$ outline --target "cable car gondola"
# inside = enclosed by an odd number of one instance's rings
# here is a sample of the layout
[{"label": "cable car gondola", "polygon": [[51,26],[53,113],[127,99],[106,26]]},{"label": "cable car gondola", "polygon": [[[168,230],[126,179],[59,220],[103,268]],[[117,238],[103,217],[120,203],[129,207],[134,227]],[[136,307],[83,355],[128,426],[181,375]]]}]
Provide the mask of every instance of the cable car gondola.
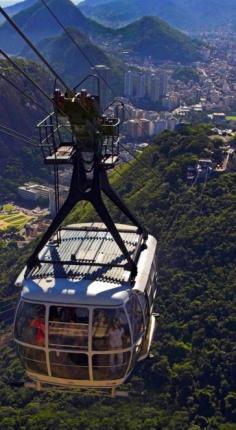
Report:
[{"label": "cable car gondola", "polygon": [[[153,314],[153,305],[157,286],[156,239],[148,234],[138,221],[110,186],[107,171],[115,166],[119,157],[119,119],[100,113],[99,79],[98,84],[98,95],[91,95],[85,90],[63,94],[57,89],[54,94],[54,112],[39,124],[41,147],[45,163],[54,166],[56,207],[59,208],[58,181],[58,166],[67,164],[72,165],[73,170],[68,197],[57,213],[52,223],[29,259],[25,268],[16,281],[16,285],[21,286],[22,291],[14,322],[14,337],[19,355],[30,379],[34,381],[36,389],[40,389],[46,384],[63,387],[106,388],[113,389],[125,382],[139,361],[147,357],[153,337],[155,326],[155,318]],[[81,201],[90,201],[103,222],[71,225],[61,228],[63,221],[77,203]],[[115,224],[103,200],[103,193],[127,216],[133,226]]]}]

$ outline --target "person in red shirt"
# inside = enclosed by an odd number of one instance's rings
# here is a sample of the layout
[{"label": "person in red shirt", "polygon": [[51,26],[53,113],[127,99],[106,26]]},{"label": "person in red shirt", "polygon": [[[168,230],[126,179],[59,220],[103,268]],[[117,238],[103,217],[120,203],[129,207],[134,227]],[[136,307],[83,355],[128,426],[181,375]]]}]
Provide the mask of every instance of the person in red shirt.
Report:
[{"label": "person in red shirt", "polygon": [[32,321],[30,325],[31,325],[31,327],[35,328],[35,344],[38,346],[44,346],[45,344],[45,327],[44,316],[36,316]]}]

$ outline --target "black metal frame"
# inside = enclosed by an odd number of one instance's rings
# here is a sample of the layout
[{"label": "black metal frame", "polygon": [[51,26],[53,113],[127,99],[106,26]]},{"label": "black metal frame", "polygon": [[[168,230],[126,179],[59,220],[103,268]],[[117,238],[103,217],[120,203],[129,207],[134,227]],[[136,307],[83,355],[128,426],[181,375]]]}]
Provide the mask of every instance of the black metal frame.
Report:
[{"label": "black metal frame", "polygon": [[[72,131],[70,123],[63,125],[59,124],[57,113],[53,113],[48,116],[39,125],[39,129],[42,153],[46,164],[53,164],[55,177],[55,195],[56,207],[58,211],[54,219],[32,254],[27,263],[26,276],[37,265],[45,261],[39,259],[39,253],[51,238],[60,231],[62,223],[78,202],[83,201],[90,202],[106,227],[111,234],[121,251],[127,261],[125,268],[131,272],[131,276],[135,276],[137,272],[137,261],[142,245],[147,238],[146,232],[136,218],[112,188],[109,182],[107,174],[107,170],[115,165],[118,159],[119,151],[119,119],[115,118],[107,119],[100,127],[98,141],[96,137],[95,138],[92,150],[90,145],[87,152],[78,145]],[[140,236],[135,252],[132,258],[104,202],[102,194],[103,192],[138,229]],[[73,169],[69,192],[66,200],[59,210],[59,202],[58,164],[69,164],[73,164]],[[57,158],[57,152],[61,145],[71,149],[71,156],[66,160]],[[60,130],[64,127],[68,128],[71,137],[69,142],[64,142]],[[71,264],[80,264],[82,263],[71,260]],[[98,91],[100,91],[99,80],[98,82]],[[93,135],[97,134],[96,128]],[[90,153],[90,160],[87,159]]]},{"label": "black metal frame", "polygon": [[[27,267],[26,276],[36,265],[40,264],[39,253],[51,238],[58,230],[66,217],[72,210],[78,202],[83,201],[90,202],[114,239],[127,261],[125,268],[130,271],[134,277],[137,271],[136,262],[142,243],[147,237],[146,233],[139,222],[116,193],[109,183],[106,170],[101,168],[99,161],[95,159],[94,174],[92,181],[89,186],[82,158],[77,154],[74,164],[69,194],[66,200],[32,254],[27,263]],[[135,253],[134,259],[132,259],[122,238],[103,200],[102,192],[115,204],[138,229],[140,236],[139,244]]]}]

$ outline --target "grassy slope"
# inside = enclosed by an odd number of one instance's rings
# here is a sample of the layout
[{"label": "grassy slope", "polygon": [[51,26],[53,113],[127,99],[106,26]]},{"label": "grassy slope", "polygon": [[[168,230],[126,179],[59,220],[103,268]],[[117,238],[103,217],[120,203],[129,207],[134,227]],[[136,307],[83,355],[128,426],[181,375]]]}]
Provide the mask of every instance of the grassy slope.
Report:
[{"label": "grassy slope", "polygon": [[[147,167],[135,162],[131,166],[120,166],[121,177],[115,173],[112,179],[113,183],[131,207],[135,209],[141,220],[159,240],[160,251],[159,262],[159,291],[156,308],[160,313],[156,340],[153,346],[154,359],[144,362],[133,378],[130,388],[134,395],[129,401],[86,398],[76,395],[50,393],[41,395],[21,389],[15,390],[1,382],[0,387],[0,416],[5,430],[16,429],[34,430],[51,429],[67,430],[71,425],[75,429],[101,430],[105,428],[117,430],[200,430],[235,430],[235,380],[233,376],[235,369],[235,318],[233,314],[233,307],[235,284],[235,259],[236,173],[229,173],[209,182],[204,190],[202,183],[190,191],[182,180],[186,165],[203,153],[203,149],[208,140],[204,129],[198,128],[179,135],[166,133],[140,157],[147,163]],[[5,380],[21,374],[20,366],[12,358],[11,349],[5,349],[1,364],[1,373]],[[69,221],[81,221],[81,212],[78,208],[71,217]],[[85,210],[85,219],[91,211]],[[116,219],[120,219],[114,211]]]}]

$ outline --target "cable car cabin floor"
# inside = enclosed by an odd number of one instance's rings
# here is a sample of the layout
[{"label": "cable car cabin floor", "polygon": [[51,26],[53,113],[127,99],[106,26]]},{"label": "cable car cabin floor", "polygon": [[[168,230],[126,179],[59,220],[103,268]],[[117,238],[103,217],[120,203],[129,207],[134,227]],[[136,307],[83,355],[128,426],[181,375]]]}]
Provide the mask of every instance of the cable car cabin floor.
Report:
[{"label": "cable car cabin floor", "polygon": [[113,398],[117,397],[128,398],[130,393],[120,385],[119,390],[117,387],[107,388],[106,387],[100,388],[92,388],[82,387],[70,386],[70,389],[66,386],[61,385],[57,384],[52,385],[42,382],[36,382],[30,380],[24,383],[25,388],[32,389],[38,391],[52,391],[50,390],[61,392],[70,392],[68,393],[74,392],[80,395],[80,397],[102,397]]}]

